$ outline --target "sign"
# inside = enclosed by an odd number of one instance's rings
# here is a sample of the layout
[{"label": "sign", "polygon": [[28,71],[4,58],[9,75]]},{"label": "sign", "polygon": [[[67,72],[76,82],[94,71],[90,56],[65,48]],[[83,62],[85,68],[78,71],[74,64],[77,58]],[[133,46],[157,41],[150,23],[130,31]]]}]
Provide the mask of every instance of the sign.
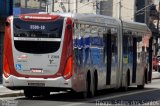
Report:
[{"label": "sign", "polygon": [[22,67],[21,64],[16,64],[16,70],[21,70]]},{"label": "sign", "polygon": [[43,20],[48,19],[52,19],[52,17],[48,17],[40,16],[24,16],[25,19],[45,19]]}]

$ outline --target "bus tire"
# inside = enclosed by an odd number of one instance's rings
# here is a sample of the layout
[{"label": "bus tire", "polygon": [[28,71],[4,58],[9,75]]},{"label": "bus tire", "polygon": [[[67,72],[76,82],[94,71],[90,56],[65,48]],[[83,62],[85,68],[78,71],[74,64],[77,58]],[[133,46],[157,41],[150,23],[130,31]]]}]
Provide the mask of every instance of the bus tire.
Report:
[{"label": "bus tire", "polygon": [[90,72],[88,71],[85,83],[85,91],[78,93],[80,98],[86,99],[84,98],[90,97],[90,92],[91,94],[90,89]]},{"label": "bus tire", "polygon": [[89,98],[93,96],[92,93],[92,89],[93,87],[91,85],[91,75],[89,71],[87,74],[86,87],[87,93],[87,97],[89,97]]},{"label": "bus tire", "polygon": [[97,93],[98,90],[97,89],[98,82],[98,78],[97,71],[94,72],[93,82],[94,86],[93,84],[94,88],[94,94],[96,97]]},{"label": "bus tire", "polygon": [[125,83],[125,85],[126,86],[122,87],[122,91],[125,91],[123,92],[128,91],[128,87],[130,84],[130,73],[128,69],[126,76],[125,80],[126,78]]},{"label": "bus tire", "polygon": [[32,99],[33,97],[32,91],[28,90],[30,89],[25,89],[24,92],[25,97],[29,99]]},{"label": "bus tire", "polygon": [[144,80],[145,78],[145,83],[143,84],[148,84],[148,70],[146,68],[145,73],[145,77]]},{"label": "bus tire", "polygon": [[85,90],[84,92],[78,93],[78,97],[83,98],[81,99],[86,99],[87,97],[87,92]]},{"label": "bus tire", "polygon": [[49,97],[50,95],[50,91],[44,91],[42,94],[43,97]]},{"label": "bus tire", "polygon": [[144,89],[145,83],[145,73],[143,77],[142,85],[137,85],[137,88],[140,89]]},{"label": "bus tire", "polygon": [[95,83],[96,83],[95,79],[95,75],[93,73],[92,77],[91,81],[92,79],[90,86],[90,92],[89,97],[94,97],[95,93]]}]

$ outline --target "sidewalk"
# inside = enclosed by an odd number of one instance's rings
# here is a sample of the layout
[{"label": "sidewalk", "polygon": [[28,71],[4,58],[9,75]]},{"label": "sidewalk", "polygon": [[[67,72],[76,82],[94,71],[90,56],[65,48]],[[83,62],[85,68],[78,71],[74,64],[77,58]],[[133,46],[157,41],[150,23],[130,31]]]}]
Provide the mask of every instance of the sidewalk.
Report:
[{"label": "sidewalk", "polygon": [[156,79],[160,78],[160,72],[154,71],[152,73],[152,79]]},{"label": "sidewalk", "polygon": [[0,84],[0,98],[5,97],[10,97],[23,96],[23,91],[22,90],[18,90],[16,91],[10,90],[2,86],[4,85]]}]

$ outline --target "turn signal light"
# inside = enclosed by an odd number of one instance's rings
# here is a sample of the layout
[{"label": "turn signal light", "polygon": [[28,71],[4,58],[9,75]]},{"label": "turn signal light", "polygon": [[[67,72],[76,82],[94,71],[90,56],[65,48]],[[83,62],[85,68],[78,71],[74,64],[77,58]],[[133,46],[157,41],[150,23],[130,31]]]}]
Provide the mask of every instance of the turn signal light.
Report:
[{"label": "turn signal light", "polygon": [[5,77],[9,77],[10,75],[10,71],[8,62],[6,57],[4,55],[3,62],[3,73]]},{"label": "turn signal light", "polygon": [[70,78],[72,75],[72,65],[73,61],[72,56],[70,56],[67,61],[66,64],[63,74],[63,75],[66,80]]}]

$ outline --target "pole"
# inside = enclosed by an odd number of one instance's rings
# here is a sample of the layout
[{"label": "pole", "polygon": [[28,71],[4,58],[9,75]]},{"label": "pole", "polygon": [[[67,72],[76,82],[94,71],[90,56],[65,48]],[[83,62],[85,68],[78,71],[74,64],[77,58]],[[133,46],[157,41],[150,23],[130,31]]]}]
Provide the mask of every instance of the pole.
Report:
[{"label": "pole", "polygon": [[54,0],[53,0],[52,5],[52,12],[54,12]]},{"label": "pole", "polygon": [[159,6],[158,4],[159,8],[158,6],[157,17],[157,31],[156,44],[156,53],[155,53],[157,56],[158,48],[159,44],[158,46],[159,33],[159,19],[160,19],[159,15],[160,11],[160,0],[159,2]]},{"label": "pole", "polygon": [[27,8],[27,0],[25,0],[25,8]]},{"label": "pole", "polygon": [[[92,2],[87,2],[87,3],[83,5],[80,7],[77,6],[76,10],[79,11],[77,10],[91,3],[94,3]],[[70,11],[72,12],[76,11],[74,10]],[[78,6],[78,3],[77,4]]]},{"label": "pole", "polygon": [[119,0],[119,4],[118,13],[118,18],[121,19],[121,6],[122,8],[121,4],[121,0]]},{"label": "pole", "polygon": [[78,5],[78,1],[76,0],[74,0],[75,4],[74,2],[74,13],[77,13],[79,11],[77,9]]},{"label": "pole", "polygon": [[70,12],[70,0],[68,0],[68,12]]},{"label": "pole", "polygon": [[[147,8],[145,8],[144,17],[144,21],[148,26],[147,21]],[[145,7],[147,5],[147,1],[145,1]]]},{"label": "pole", "polygon": [[52,13],[53,7],[54,3],[53,5],[54,1],[55,0],[48,0],[47,3],[47,11],[48,13]]}]

